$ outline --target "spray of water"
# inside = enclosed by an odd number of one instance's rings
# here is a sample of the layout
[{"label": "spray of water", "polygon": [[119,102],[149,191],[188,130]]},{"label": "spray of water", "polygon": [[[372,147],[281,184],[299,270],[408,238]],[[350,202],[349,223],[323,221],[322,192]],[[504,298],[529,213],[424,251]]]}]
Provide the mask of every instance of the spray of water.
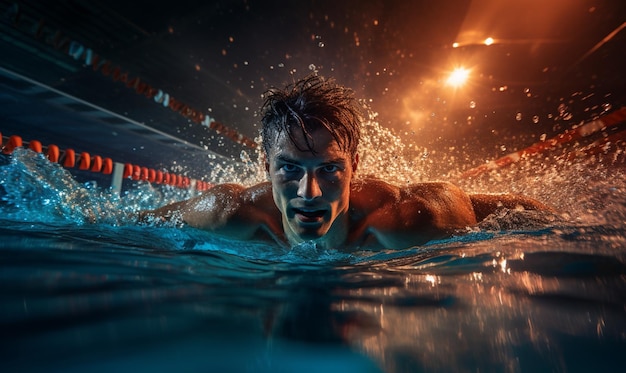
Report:
[{"label": "spray of water", "polygon": [[[362,141],[360,145],[360,163],[357,177],[376,177],[400,186],[412,183],[435,180],[449,180],[471,193],[517,193],[531,196],[557,208],[569,220],[592,224],[623,224],[626,220],[626,185],[624,175],[625,151],[619,150],[582,157],[571,156],[578,149],[560,149],[551,153],[530,157],[505,168],[501,168],[475,177],[462,177],[462,171],[467,167],[458,159],[469,159],[469,156],[449,155],[442,151],[428,150],[405,142],[391,131],[377,123],[375,114],[370,114],[369,119],[364,123]],[[62,221],[80,224],[99,223],[118,225],[135,224],[134,214],[138,211],[157,207],[194,196],[196,192],[167,186],[153,186],[146,182],[137,182],[121,196],[114,195],[107,189],[99,188],[94,183],[78,184],[69,172],[58,165],[48,162],[44,156],[25,149],[16,149],[12,156],[5,156],[4,165],[0,166],[0,194],[4,218],[24,221]],[[237,162],[208,164],[209,172],[204,179],[214,183],[231,182],[250,185],[266,180],[260,147],[250,152],[243,152]]]}]

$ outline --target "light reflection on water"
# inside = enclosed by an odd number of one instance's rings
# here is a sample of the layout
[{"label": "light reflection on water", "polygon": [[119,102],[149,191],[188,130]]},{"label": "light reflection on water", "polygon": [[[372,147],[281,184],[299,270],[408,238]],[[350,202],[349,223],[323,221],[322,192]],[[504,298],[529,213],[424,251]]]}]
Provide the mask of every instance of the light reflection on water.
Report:
[{"label": "light reflection on water", "polygon": [[[3,306],[3,365],[24,371],[134,370],[137,366],[158,371],[170,371],[168,361],[177,361],[177,370],[222,369],[229,371],[321,371],[429,371],[560,371],[611,370],[623,363],[622,352],[626,344],[624,231],[586,227],[586,239],[579,239],[564,228],[514,234],[505,233],[447,244],[443,242],[405,253],[355,254],[353,258],[339,257],[316,263],[247,258],[215,250],[203,251],[173,247],[179,242],[156,228],[123,228],[97,225],[81,232],[68,225],[16,226],[8,221],[0,233],[3,265],[0,302]],[[201,233],[182,229],[176,238],[200,240]],[[602,242],[621,240],[621,246],[607,247]]]},{"label": "light reflection on water", "polygon": [[[378,316],[381,332],[367,336],[358,335],[352,340],[373,356],[378,356],[391,371],[409,371],[408,366],[417,367],[425,371],[476,370],[519,371],[583,371],[597,363],[607,368],[622,361],[614,353],[625,344],[624,295],[624,264],[610,256],[595,255],[581,245],[570,246],[568,250],[582,251],[586,254],[553,251],[539,240],[524,236],[505,243],[514,246],[496,257],[475,252],[444,261],[420,274],[406,275],[404,286],[399,288],[356,289],[351,295],[357,300],[341,301],[341,309]],[[502,239],[468,244],[465,249],[493,249]],[[571,352],[578,343],[591,347],[598,356],[592,356],[588,351],[577,356]],[[361,301],[362,297],[378,298],[382,302],[374,304]],[[413,266],[399,266],[393,270],[407,274]],[[397,365],[408,358],[413,365]],[[552,237],[547,243],[551,244],[559,239]],[[462,263],[469,258],[473,264]],[[504,260],[504,255],[514,259]]]}]

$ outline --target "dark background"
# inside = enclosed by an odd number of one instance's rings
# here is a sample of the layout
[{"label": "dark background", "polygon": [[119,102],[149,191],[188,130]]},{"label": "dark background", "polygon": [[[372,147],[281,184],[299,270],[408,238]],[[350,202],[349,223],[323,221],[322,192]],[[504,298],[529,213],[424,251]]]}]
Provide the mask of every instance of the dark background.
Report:
[{"label": "dark background", "polygon": [[[0,74],[0,129],[5,136],[14,133],[67,146],[84,147],[118,159],[169,166],[174,162],[201,170],[207,157],[237,158],[248,146],[232,139],[255,139],[259,130],[258,112],[264,91],[273,86],[280,86],[317,71],[355,89],[357,96],[367,102],[381,124],[393,130],[411,147],[456,153],[460,169],[519,149],[625,105],[625,42],[626,2],[603,0],[559,0],[327,1],[227,0],[217,1],[62,1],[0,1],[0,67],[128,119],[110,118],[78,104],[60,104],[56,94],[30,93],[32,86]],[[121,71],[171,95],[193,109],[211,116],[222,126],[219,133],[161,105],[68,54],[67,46],[52,41],[55,34],[91,49]],[[472,70],[467,84],[456,89],[445,84],[449,72],[460,65]],[[494,37],[494,45],[483,45],[485,37]],[[151,134],[150,127],[167,136]]]}]

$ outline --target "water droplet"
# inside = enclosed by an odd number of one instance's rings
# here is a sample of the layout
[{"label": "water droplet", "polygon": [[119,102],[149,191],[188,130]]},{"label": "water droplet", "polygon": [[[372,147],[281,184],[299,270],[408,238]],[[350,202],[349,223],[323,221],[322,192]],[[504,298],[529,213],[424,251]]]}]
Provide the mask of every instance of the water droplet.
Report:
[{"label": "water droplet", "polygon": [[308,66],[309,70],[314,71],[316,71],[316,66],[313,64],[311,64]]},{"label": "water droplet", "polygon": [[534,117],[533,115],[532,121],[533,119],[533,123],[537,124],[539,121],[539,116],[535,115]]},{"label": "water droplet", "polygon": [[318,43],[318,47],[323,48],[325,45],[325,43],[321,41]]},{"label": "water droplet", "polygon": [[515,118],[517,121],[521,121],[522,119],[522,114],[521,112],[517,112]]},{"label": "water droplet", "polygon": [[470,101],[469,107],[471,108],[475,108],[476,106],[476,102],[474,101]]},{"label": "water droplet", "polygon": [[545,133],[541,135],[540,138],[541,141],[545,141],[547,137],[547,136]]}]

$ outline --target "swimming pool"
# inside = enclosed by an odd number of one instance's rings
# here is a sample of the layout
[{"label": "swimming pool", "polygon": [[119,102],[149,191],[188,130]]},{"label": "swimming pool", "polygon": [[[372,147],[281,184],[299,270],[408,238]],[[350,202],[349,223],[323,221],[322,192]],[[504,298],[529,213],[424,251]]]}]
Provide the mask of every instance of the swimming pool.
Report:
[{"label": "swimming pool", "polygon": [[132,371],[308,372],[529,371],[621,371],[626,365],[623,353],[626,346],[626,192],[622,152],[607,158],[579,158],[564,163],[557,156],[458,181],[467,190],[514,191],[536,196],[564,212],[558,216],[541,216],[522,211],[503,211],[463,234],[409,250],[349,253],[319,250],[305,245],[288,250],[221,240],[188,227],[140,226],[134,223],[133,212],[187,196],[170,187],[154,187],[140,180],[120,198],[91,183],[79,184],[65,169],[30,151],[18,149],[12,156],[3,156],[0,168],[2,195],[0,302],[2,306],[2,371]]}]

